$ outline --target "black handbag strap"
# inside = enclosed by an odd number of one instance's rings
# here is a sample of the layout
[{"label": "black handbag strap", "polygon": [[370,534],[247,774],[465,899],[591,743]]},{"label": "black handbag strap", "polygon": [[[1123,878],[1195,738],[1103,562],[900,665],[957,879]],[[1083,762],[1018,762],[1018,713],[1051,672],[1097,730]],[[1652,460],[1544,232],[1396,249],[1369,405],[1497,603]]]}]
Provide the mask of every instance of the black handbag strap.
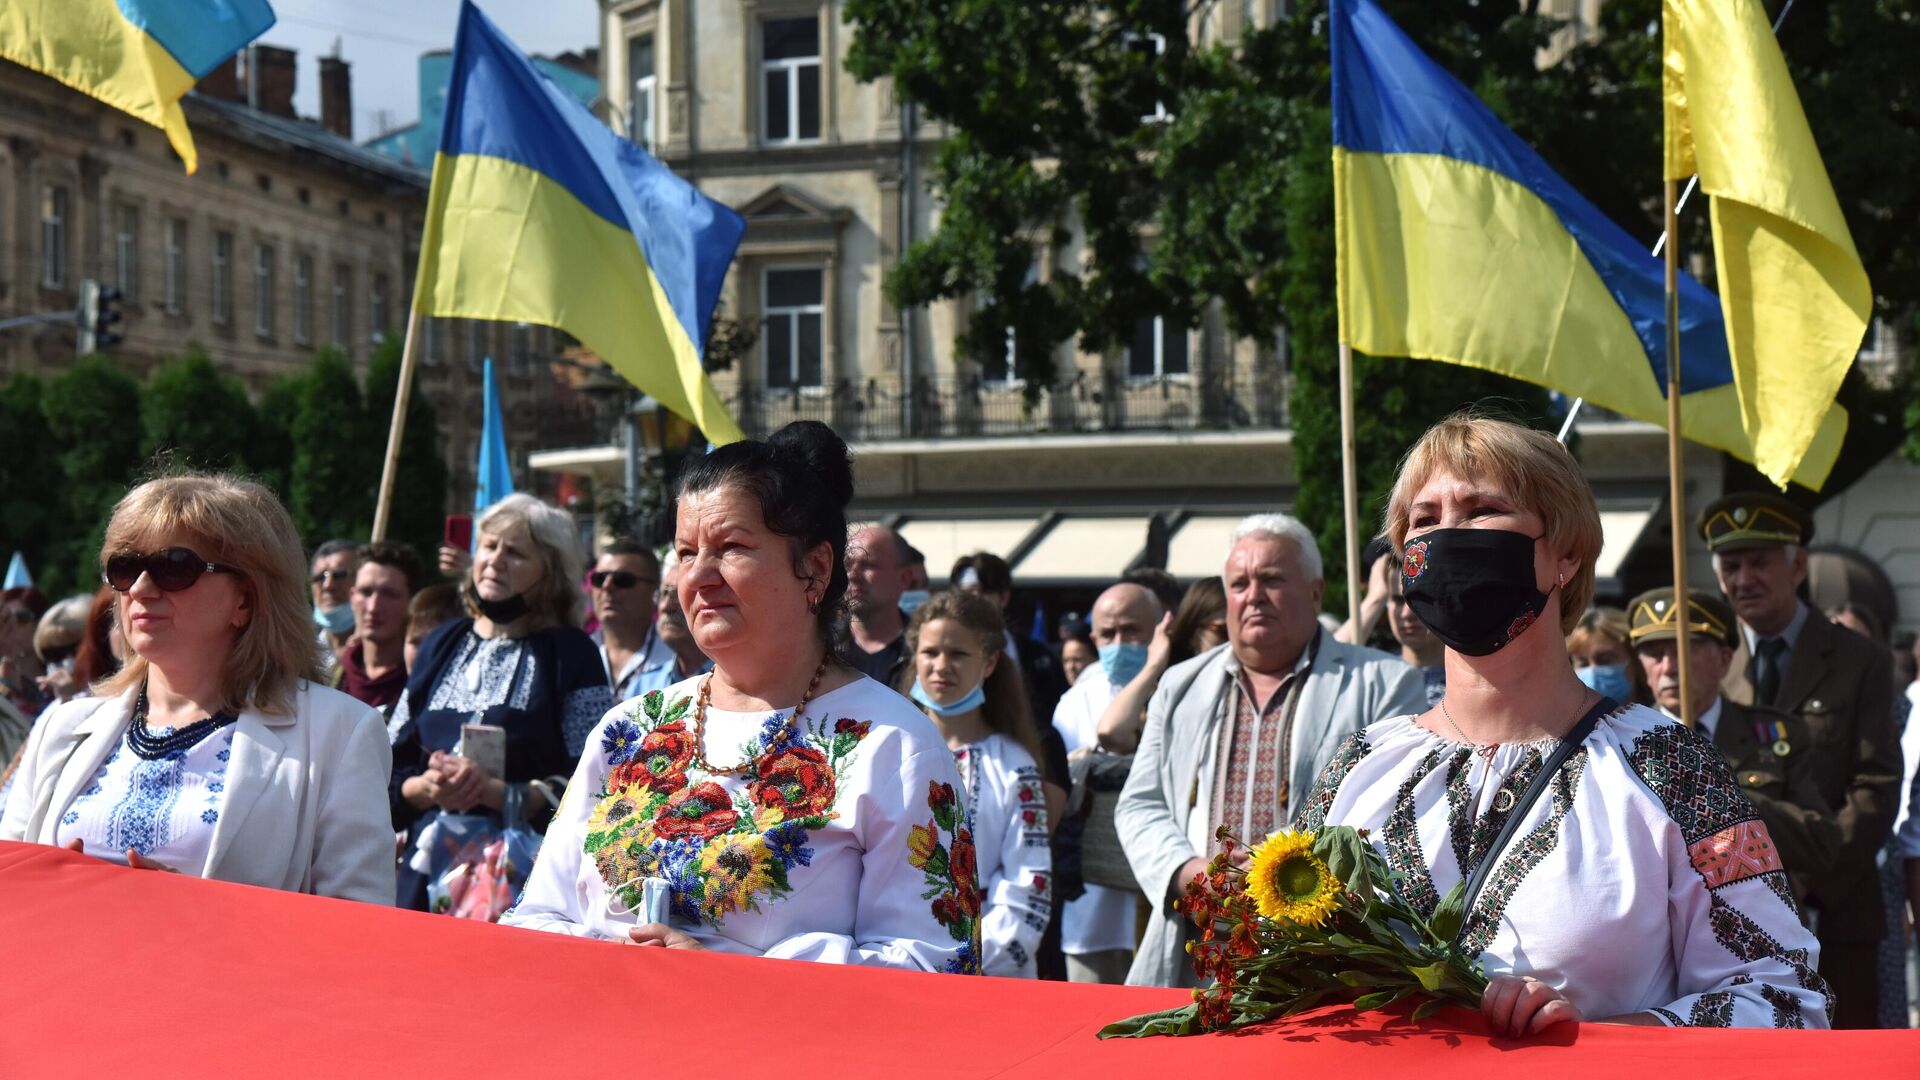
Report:
[{"label": "black handbag strap", "polygon": [[[1549,786],[1562,766],[1584,743],[1601,718],[1619,707],[1618,702],[1604,695],[1559,742],[1528,786],[1521,794],[1500,830],[1467,879],[1462,911],[1470,916],[1478,896],[1497,865],[1501,854],[1519,828],[1528,811]],[[1465,934],[1468,920],[1463,918],[1456,940]]]}]

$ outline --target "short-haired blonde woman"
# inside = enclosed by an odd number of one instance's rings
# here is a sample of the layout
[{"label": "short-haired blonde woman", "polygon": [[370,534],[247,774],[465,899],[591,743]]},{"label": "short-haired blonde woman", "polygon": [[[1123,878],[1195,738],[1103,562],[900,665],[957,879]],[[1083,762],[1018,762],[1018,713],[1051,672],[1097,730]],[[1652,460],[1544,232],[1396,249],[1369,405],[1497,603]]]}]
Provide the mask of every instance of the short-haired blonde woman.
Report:
[{"label": "short-haired blonde woman", "polygon": [[62,845],[129,866],[385,904],[393,897],[393,839],[383,796],[390,755],[380,715],[364,704],[315,682],[319,659],[310,628],[304,556],[293,524],[273,495],[255,483],[224,476],[178,475],[143,483],[122,499],[109,520],[101,557],[104,579],[119,595],[116,615],[129,653],[124,667],[95,686],[96,696],[75,698],[46,714],[34,731],[0,820],[0,838]]},{"label": "short-haired blonde woman", "polygon": [[[582,571],[574,522],[566,513],[525,494],[513,494],[487,508],[475,523],[477,547],[461,594],[468,616],[445,624],[422,640],[407,686],[391,718],[394,763],[391,794],[393,827],[419,834],[439,812],[499,812],[508,786],[572,773],[588,733],[614,703],[597,647],[580,628]],[[473,759],[456,755],[465,723],[484,723],[505,729],[504,775],[494,776]],[[425,877],[402,870],[398,903],[424,911],[427,902]],[[536,792],[527,792],[522,814],[538,822],[553,811]]]},{"label": "short-haired blonde woman", "polygon": [[1622,703],[1652,705],[1645,678],[1629,638],[1629,622],[1625,611],[1612,607],[1593,607],[1584,612],[1566,635],[1567,651],[1577,676],[1585,685]]},{"label": "short-haired blonde woman", "polygon": [[1305,829],[1341,824],[1365,830],[1395,871],[1405,898],[1429,913],[1456,883],[1481,877],[1458,938],[1492,977],[1481,1008],[1497,1033],[1524,1035],[1567,1020],[1703,1026],[1828,1027],[1830,998],[1817,970],[1818,944],[1798,919],[1783,869],[1765,828],[1710,741],[1649,708],[1614,702],[1576,679],[1563,640],[1591,598],[1601,531],[1593,496],[1572,456],[1547,434],[1491,419],[1455,417],[1431,428],[1404,460],[1387,506],[1387,535],[1403,558],[1407,602],[1447,648],[1445,695],[1429,712],[1382,721],[1353,736],[1323,771],[1296,822]]}]

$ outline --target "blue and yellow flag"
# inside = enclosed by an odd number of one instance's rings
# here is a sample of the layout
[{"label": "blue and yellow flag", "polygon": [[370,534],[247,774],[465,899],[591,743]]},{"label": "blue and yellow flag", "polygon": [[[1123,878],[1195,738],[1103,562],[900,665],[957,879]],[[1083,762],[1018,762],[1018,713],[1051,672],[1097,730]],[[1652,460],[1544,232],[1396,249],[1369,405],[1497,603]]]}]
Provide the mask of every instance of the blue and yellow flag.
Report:
[{"label": "blue and yellow flag", "polygon": [[429,316],[539,323],[571,334],[667,409],[696,423],[715,445],[740,440],[744,435],[721,403],[700,363],[707,332],[729,264],[744,232],[744,221],[734,210],[706,197],[634,144],[620,138],[547,78],[469,2],[462,5],[442,130],[422,239],[414,306]]},{"label": "blue and yellow flag", "polygon": [[1767,17],[1755,0],[1664,0],[1663,9],[1666,178],[1680,181],[1696,173],[1710,199],[1716,270],[1734,376],[1759,470],[1783,485],[1811,441],[1860,348],[1871,318],[1873,293]]},{"label": "blue and yellow flag", "polygon": [[[1661,262],[1572,188],[1465,87],[1431,60],[1370,0],[1331,0],[1333,126],[1339,315],[1342,340],[1371,355],[1438,360],[1490,370],[1581,397],[1619,414],[1666,426],[1665,272]],[[1755,443],[1746,430],[1719,302],[1706,288],[1683,274],[1680,280],[1682,435],[1755,463]],[[1831,470],[1846,429],[1844,409],[1827,409],[1804,456],[1788,476],[1817,490]]]},{"label": "blue and yellow flag", "polygon": [[164,130],[189,174],[197,169],[197,153],[179,101],[194,84],[272,26],[276,16],[267,0],[7,0],[0,4],[0,56],[48,76]]},{"label": "blue and yellow flag", "polygon": [[475,514],[479,514],[515,491],[504,430],[504,421],[494,362],[491,356],[484,359],[483,378],[483,422],[476,462]]}]

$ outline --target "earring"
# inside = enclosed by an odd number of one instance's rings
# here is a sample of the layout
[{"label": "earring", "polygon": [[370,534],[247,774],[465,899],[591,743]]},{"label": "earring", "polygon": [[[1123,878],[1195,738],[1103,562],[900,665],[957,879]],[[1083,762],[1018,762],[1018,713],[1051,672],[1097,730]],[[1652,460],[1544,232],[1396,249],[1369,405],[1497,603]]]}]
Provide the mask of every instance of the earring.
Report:
[{"label": "earring", "polygon": [[1564,574],[1558,574],[1557,577],[1557,585],[1564,585],[1566,580]]},{"label": "earring", "polygon": [[819,600],[810,591],[807,595],[807,607],[810,615],[817,615],[819,611]]}]

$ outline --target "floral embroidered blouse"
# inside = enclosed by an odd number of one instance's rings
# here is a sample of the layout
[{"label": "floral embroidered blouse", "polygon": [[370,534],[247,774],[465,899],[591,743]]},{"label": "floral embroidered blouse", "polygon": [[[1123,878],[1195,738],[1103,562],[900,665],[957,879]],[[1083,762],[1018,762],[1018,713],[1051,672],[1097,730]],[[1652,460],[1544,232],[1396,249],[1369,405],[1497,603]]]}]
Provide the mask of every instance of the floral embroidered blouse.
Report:
[{"label": "floral embroidered blouse", "polygon": [[930,720],[900,695],[865,677],[815,698],[795,725],[790,711],[746,713],[707,708],[703,755],[718,768],[748,763],[744,773],[708,773],[695,764],[694,705],[699,676],[616,706],[593,731],[518,903],[501,920],[503,924],[624,942],[627,930],[643,921],[643,880],[658,877],[670,891],[669,924],[717,951],[972,974],[979,972],[981,895],[953,755]]},{"label": "floral embroidered blouse", "polygon": [[1037,975],[1034,957],[1050,917],[1051,858],[1047,816],[1039,771],[1028,752],[1006,735],[994,734],[955,752],[966,795],[967,825],[972,837],[983,898],[981,924],[983,974],[1031,978]]},{"label": "floral embroidered blouse", "polygon": [[[1528,974],[1552,985],[1592,1020],[1647,1011],[1673,1026],[1827,1028],[1831,1003],[1827,986],[1817,973],[1818,943],[1801,922],[1771,838],[1710,741],[1655,711],[1631,705],[1602,718],[1524,816],[1463,925],[1464,945],[1480,957],[1488,974]],[[1375,724],[1352,737],[1323,771],[1295,823],[1306,830],[1337,824],[1366,830],[1397,874],[1404,897],[1428,912],[1482,857],[1554,743],[1500,745],[1489,760],[1402,717]]]},{"label": "floral embroidered blouse", "polygon": [[[61,819],[55,840],[63,845],[77,839],[83,841],[83,850],[107,861],[126,864],[128,849],[172,869],[195,875],[201,873],[226,796],[226,775],[235,731],[232,725],[213,731],[196,743],[153,760],[142,759],[129,748],[126,733]],[[155,734],[167,734],[171,729],[156,727]]]}]

